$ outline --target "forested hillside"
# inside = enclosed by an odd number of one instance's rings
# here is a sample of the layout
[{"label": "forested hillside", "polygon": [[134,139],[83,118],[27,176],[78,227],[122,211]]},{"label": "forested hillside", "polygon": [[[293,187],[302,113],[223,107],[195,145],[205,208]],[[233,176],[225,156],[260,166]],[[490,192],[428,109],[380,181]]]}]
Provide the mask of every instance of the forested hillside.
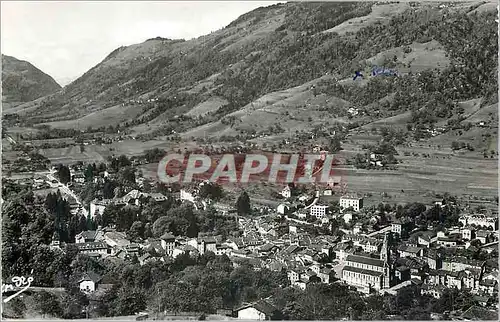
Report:
[{"label": "forested hillside", "polygon": [[[227,105],[214,112],[219,117],[237,110],[266,94],[300,85],[328,74],[335,76],[321,87],[330,94],[341,97],[354,105],[367,105],[389,94],[394,94],[394,99],[388,109],[398,111],[413,110],[418,107],[440,105],[438,115],[450,115],[450,102],[485,96],[484,104],[496,102],[496,55],[497,51],[496,12],[475,10],[479,4],[460,4],[438,9],[434,4],[406,4],[402,13],[392,15],[386,19],[360,26],[359,30],[342,35],[326,31],[354,17],[371,17],[373,3],[287,3],[257,9],[242,16],[222,30],[190,41],[155,38],[140,44],[119,48],[60,93],[39,103],[29,104],[26,116],[30,123],[59,120],[72,120],[110,107],[138,113],[139,117],[133,123],[117,117],[116,125],[127,126],[150,122],[163,113],[177,112],[187,112],[198,104],[214,96],[227,101]],[[413,67],[402,59],[387,56],[383,62],[387,66],[402,70],[399,78],[371,78],[366,86],[341,85],[338,80],[354,75],[354,71],[367,68],[371,57],[397,47],[403,48],[405,55],[411,55],[411,45],[435,41],[444,48],[450,65],[420,73],[421,68]],[[374,5],[378,9],[389,5]],[[56,125],[64,127],[65,122],[60,122]],[[201,123],[210,123],[210,118]]]},{"label": "forested hillside", "polygon": [[16,103],[18,104],[31,101],[43,96],[51,94],[61,89],[61,86],[55,82],[53,78],[44,73],[28,62],[19,60],[10,56],[2,55],[2,103]]}]

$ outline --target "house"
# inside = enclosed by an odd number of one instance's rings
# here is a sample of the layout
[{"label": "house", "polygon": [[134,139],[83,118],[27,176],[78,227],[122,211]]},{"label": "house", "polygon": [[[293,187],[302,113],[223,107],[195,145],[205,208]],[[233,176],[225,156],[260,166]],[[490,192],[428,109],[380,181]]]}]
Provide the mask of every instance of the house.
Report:
[{"label": "house", "polygon": [[192,257],[194,256],[197,256],[199,253],[197,249],[189,245],[184,245],[176,247],[172,250],[172,252],[171,256],[174,258],[182,254],[188,253],[187,254]]},{"label": "house", "polygon": [[75,174],[72,178],[73,180],[71,181],[82,184],[85,183],[85,176],[83,174],[79,173],[77,174]]},{"label": "house", "polygon": [[495,293],[498,293],[498,270],[494,270],[487,273],[486,273],[482,276],[480,281],[477,286],[477,290],[478,292],[482,292],[484,294],[488,294],[493,297]]},{"label": "house", "polygon": [[481,230],[477,231],[476,237],[482,244],[486,244],[490,242],[491,240],[490,235],[491,237],[491,232],[489,231],[484,230]]},{"label": "house", "polygon": [[348,224],[353,219],[353,215],[350,213],[345,213],[342,217],[343,221]]},{"label": "house", "polygon": [[249,320],[281,320],[281,312],[272,304],[265,300],[262,300],[252,304],[248,304],[241,307],[236,310],[238,319]]},{"label": "house", "polygon": [[464,227],[470,225],[470,226],[481,227],[488,229],[497,230],[498,228],[498,218],[495,216],[490,217],[483,214],[467,214],[469,215],[464,215],[460,216],[459,221]]},{"label": "house", "polygon": [[361,222],[357,222],[354,226],[352,230],[353,234],[355,235],[360,234],[363,230],[363,224]]},{"label": "house", "polygon": [[461,237],[452,236],[449,236],[445,237],[438,237],[436,243],[437,245],[449,248],[450,247],[459,247],[463,246],[464,242],[463,244]]},{"label": "house", "polygon": [[320,219],[324,218],[329,207],[325,205],[315,205],[310,208],[310,215],[319,219]]},{"label": "house", "polygon": [[339,187],[341,184],[342,177],[340,176],[330,176],[327,182],[327,188],[334,189],[332,188]]},{"label": "house", "polygon": [[398,282],[398,283],[410,280],[411,279],[411,275],[410,270],[407,266],[403,265],[399,266],[398,265],[395,269],[395,277]]},{"label": "house", "polygon": [[74,244],[78,249],[80,253],[82,253],[90,255],[103,255],[107,254],[111,251],[108,246],[105,242],[85,242],[83,243]]},{"label": "house", "polygon": [[391,224],[391,231],[396,234],[400,236],[407,236],[413,227],[413,223],[408,219],[401,218],[394,220]]},{"label": "house", "polygon": [[224,254],[229,255],[232,249],[232,248],[227,245],[221,245],[217,244],[216,246],[216,250],[215,255],[219,256],[224,255]]},{"label": "house", "polygon": [[200,255],[202,255],[206,252],[210,251],[214,253],[214,255],[217,251],[217,247],[216,246],[217,244],[215,239],[213,236],[194,238],[187,242],[187,244],[197,249]]},{"label": "house", "polygon": [[162,202],[167,200],[168,198],[164,195],[160,193],[149,193],[151,194],[147,195],[157,202]]},{"label": "house", "polygon": [[434,249],[426,249],[424,253],[423,259],[428,265],[430,269],[441,269],[442,265],[441,257],[439,253]]},{"label": "house", "polygon": [[429,295],[437,299],[440,299],[446,291],[446,287],[442,285],[437,285],[423,284],[421,287],[421,294],[424,295]]},{"label": "house", "polygon": [[175,248],[175,236],[167,232],[160,237],[160,239],[162,248],[163,248],[168,256],[172,256],[174,248]]},{"label": "house", "polygon": [[421,257],[423,254],[423,249],[421,249],[421,248],[408,245],[401,245],[398,249],[398,251],[400,255],[400,257]]},{"label": "house", "polygon": [[281,195],[286,199],[291,197],[291,189],[288,185],[286,186],[285,186],[281,192]]},{"label": "house", "polygon": [[475,229],[472,227],[469,226],[462,228],[460,231],[462,235],[462,239],[465,240],[471,240],[475,238]]},{"label": "house", "polygon": [[340,206],[341,210],[343,210],[349,208],[353,208],[354,211],[358,211],[363,208],[363,198],[353,195],[345,195],[340,198]]},{"label": "house", "polygon": [[197,192],[193,189],[181,189],[180,192],[180,200],[182,201],[186,201],[193,202],[194,204],[196,193]]},{"label": "house", "polygon": [[429,247],[431,243],[431,239],[432,239],[430,235],[421,235],[417,237],[417,242],[418,246],[420,246]]},{"label": "house", "polygon": [[143,255],[138,258],[139,262],[141,266],[144,265],[149,262],[155,260],[154,256],[153,258],[149,253],[144,253]]},{"label": "house", "polygon": [[299,267],[290,269],[289,270],[287,273],[287,276],[289,280],[292,285],[296,282],[300,280],[304,275],[306,271],[307,270],[303,267]]},{"label": "house", "polygon": [[498,320],[498,311],[496,310],[490,310],[474,305],[467,310],[460,317],[461,320],[469,321],[488,320]]},{"label": "house", "polygon": [[333,249],[335,256],[336,259],[342,262],[346,259],[348,255],[353,253],[354,251],[353,246],[352,248],[352,243],[338,243]]},{"label": "house", "polygon": [[288,214],[288,213],[290,209],[291,208],[287,205],[285,204],[281,204],[279,205],[278,205],[277,209],[277,213],[280,214],[285,215],[283,214]]},{"label": "house", "polygon": [[96,199],[90,202],[90,214],[91,218],[94,218],[98,212],[101,216],[104,212],[107,206],[112,203],[112,200],[106,199],[102,200],[98,200]]},{"label": "house", "polygon": [[98,231],[92,230],[88,231],[83,231],[75,236],[75,243],[83,243],[94,242],[96,238],[97,232]]},{"label": "house", "polygon": [[78,282],[80,291],[81,291],[88,294],[89,293],[95,292],[97,289],[98,285],[102,278],[101,276],[92,272],[88,272],[83,275]]},{"label": "house", "polygon": [[468,268],[471,268],[483,270],[484,268],[485,262],[464,257],[460,257],[449,257],[442,260],[442,269],[446,271],[454,272],[458,271],[462,271]]},{"label": "house", "polygon": [[124,196],[123,195],[122,199],[125,204],[132,204],[139,205],[140,203],[139,199],[145,195],[143,193],[136,189],[135,189],[133,190],[132,190]]},{"label": "house", "polygon": [[348,113],[349,113],[353,116],[355,116],[359,114],[359,110],[357,108],[351,107],[348,109]]},{"label": "house", "polygon": [[105,231],[103,240],[108,246],[112,248],[121,247],[125,247],[129,245],[130,245],[130,241],[127,239],[127,235],[125,233],[112,230],[113,231]]},{"label": "house", "polygon": [[333,282],[333,281],[335,277],[335,272],[332,268],[324,267],[322,268],[321,268],[317,274],[317,276],[321,279],[322,283],[328,284]]},{"label": "house", "polygon": [[263,245],[258,248],[258,252],[264,255],[267,255],[271,253],[276,252],[276,250],[279,248],[275,245],[270,243]]},{"label": "house", "polygon": [[303,220],[307,218],[307,213],[301,210],[302,211],[297,211],[295,214],[298,218]]}]

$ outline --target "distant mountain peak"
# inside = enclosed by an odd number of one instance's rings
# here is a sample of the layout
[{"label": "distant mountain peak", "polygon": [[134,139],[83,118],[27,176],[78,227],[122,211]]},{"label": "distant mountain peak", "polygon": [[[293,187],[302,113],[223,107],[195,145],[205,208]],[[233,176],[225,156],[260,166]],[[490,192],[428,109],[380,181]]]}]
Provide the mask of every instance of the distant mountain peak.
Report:
[{"label": "distant mountain peak", "polygon": [[22,103],[31,101],[44,96],[52,94],[60,90],[61,86],[50,76],[43,72],[27,61],[21,60],[14,57],[2,54],[2,101],[5,103]]}]

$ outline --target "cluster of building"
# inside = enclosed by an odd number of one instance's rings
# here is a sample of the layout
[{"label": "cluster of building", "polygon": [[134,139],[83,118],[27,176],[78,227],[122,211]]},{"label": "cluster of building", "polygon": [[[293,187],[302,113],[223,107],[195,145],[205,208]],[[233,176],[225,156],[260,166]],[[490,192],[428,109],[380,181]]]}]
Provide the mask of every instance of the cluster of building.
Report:
[{"label": "cluster of building", "polygon": [[[381,221],[380,211],[365,211],[363,197],[353,194],[345,194],[338,198],[340,211],[333,212],[328,202],[333,196],[324,192],[332,187],[327,187],[311,196],[300,196],[293,198],[292,188],[286,185],[280,193],[286,200],[276,208],[254,217],[237,217],[232,206],[205,200],[198,195],[199,187],[183,188],[175,197],[183,202],[193,203],[197,208],[211,204],[220,213],[234,218],[243,234],[224,238],[220,236],[200,236],[193,238],[165,233],[159,238],[150,238],[139,243],[132,243],[125,233],[106,227],[80,233],[75,238],[75,244],[79,251],[90,256],[121,260],[136,258],[141,265],[151,261],[170,261],[183,254],[200,255],[211,252],[217,255],[227,255],[235,267],[250,262],[257,271],[265,268],[275,271],[285,271],[292,286],[305,290],[310,283],[341,283],[366,294],[374,292],[396,294],[401,287],[414,284],[419,285],[422,293],[439,298],[450,288],[470,291],[480,304],[487,308],[493,307],[498,293],[498,217],[485,214],[461,214],[458,226],[445,229],[424,229],[411,219],[403,217],[399,218],[393,213],[384,214],[388,221]],[[132,190],[121,198],[91,201],[89,215],[94,218],[98,213],[102,214],[109,204],[131,204],[139,206],[150,201],[162,202],[168,198],[160,193],[144,193],[138,190]],[[270,301],[263,299],[255,303],[246,305],[237,310],[239,318],[268,318],[278,312]],[[88,273],[80,281],[80,290],[89,293],[95,292],[102,281],[98,275]],[[333,231],[341,230],[341,234],[327,234],[314,237],[309,233],[311,227],[321,227]],[[476,259],[463,255],[465,250],[475,249],[492,255]],[[60,247],[59,243],[54,239],[52,247]],[[275,220],[278,216],[285,220]]]}]

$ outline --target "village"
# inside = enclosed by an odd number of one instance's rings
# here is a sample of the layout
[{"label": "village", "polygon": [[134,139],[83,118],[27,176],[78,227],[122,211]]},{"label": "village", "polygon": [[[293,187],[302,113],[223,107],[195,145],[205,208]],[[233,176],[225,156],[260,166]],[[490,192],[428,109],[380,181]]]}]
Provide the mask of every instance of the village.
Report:
[{"label": "village", "polygon": [[[452,197],[446,197],[430,205],[391,206],[381,204],[377,207],[365,207],[362,196],[346,192],[339,178],[333,178],[324,186],[309,194],[291,184],[285,185],[277,192],[283,200],[275,209],[264,206],[253,207],[252,215],[241,215],[235,206],[200,195],[204,185],[214,185],[206,181],[179,187],[177,192],[168,187],[168,192],[142,192],[145,180],[139,175],[135,178],[137,189],[130,190],[121,197],[92,199],[87,210],[71,190],[84,185],[88,180],[83,173],[85,166],[70,166],[71,181],[64,185],[58,180],[55,167],[44,179],[40,176],[31,181],[35,189],[49,186],[62,192],[70,202],[71,212],[83,214],[93,220],[102,217],[110,207],[144,206],[149,203],[160,204],[172,198],[184,205],[190,205],[195,209],[211,209],[221,216],[234,220],[239,230],[228,236],[200,233],[197,238],[165,232],[158,238],[131,239],[126,231],[120,231],[115,225],[101,226],[78,233],[73,241],[79,252],[94,258],[121,261],[134,261],[143,265],[153,261],[170,262],[181,255],[197,256],[212,252],[216,257],[226,255],[235,267],[247,262],[256,270],[267,269],[286,273],[291,286],[304,290],[312,283],[341,283],[363,294],[397,294],[400,289],[410,285],[417,285],[422,293],[438,299],[449,289],[467,290],[480,305],[479,310],[496,309],[498,294],[498,217],[492,210],[476,212],[471,209],[460,209]],[[225,312],[227,315],[243,319],[270,319],[278,310],[269,299],[262,299]],[[77,283],[81,291],[90,294],[109,287],[98,274],[88,270]],[[116,174],[109,168],[93,178],[93,182],[103,182],[116,179]],[[55,233],[50,247],[64,251],[66,246]],[[456,221],[447,221],[441,217],[459,211]],[[434,227],[430,222],[441,222]]]}]

